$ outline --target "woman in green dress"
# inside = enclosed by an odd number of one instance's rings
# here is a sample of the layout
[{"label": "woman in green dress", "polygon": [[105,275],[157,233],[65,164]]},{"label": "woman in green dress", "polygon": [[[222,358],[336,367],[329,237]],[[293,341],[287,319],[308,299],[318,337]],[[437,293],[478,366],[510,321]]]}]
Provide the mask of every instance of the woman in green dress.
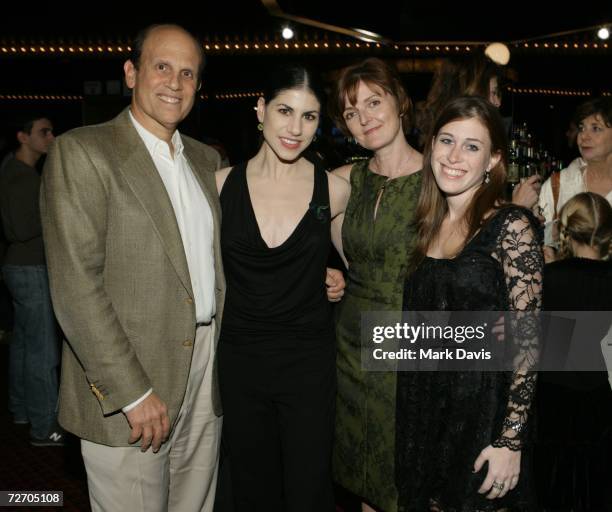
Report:
[{"label": "woman in green dress", "polygon": [[336,169],[335,173],[351,183],[351,193],[342,228],[343,253],[348,270],[346,291],[338,310],[337,335],[338,390],[334,458],[334,474],[336,482],[361,499],[363,511],[373,510],[392,512],[397,511],[397,492],[394,485],[396,372],[369,372],[361,369],[361,313],[369,311],[401,311],[402,295],[409,257],[415,238],[412,222],[421,182],[422,155],[407,143],[404,131],[410,125],[411,103],[395,71],[380,59],[370,58],[342,71],[331,106],[332,115],[338,126],[364,148],[374,151],[371,159]]}]

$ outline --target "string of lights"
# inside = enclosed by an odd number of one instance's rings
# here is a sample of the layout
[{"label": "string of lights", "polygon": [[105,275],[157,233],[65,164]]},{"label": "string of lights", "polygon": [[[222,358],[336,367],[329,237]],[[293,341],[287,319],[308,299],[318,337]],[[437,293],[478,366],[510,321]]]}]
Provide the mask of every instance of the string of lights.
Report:
[{"label": "string of lights", "polygon": [[[0,101],[83,101],[86,97],[82,95],[54,94],[0,94]],[[263,92],[226,92],[211,94],[203,94],[199,96],[202,100],[207,101],[212,99],[217,100],[239,100],[253,98],[257,98],[263,95]]]},{"label": "string of lights", "polygon": [[587,90],[568,90],[545,87],[517,87],[511,86],[507,88],[508,92],[515,94],[530,95],[560,96],[580,96],[587,97],[592,95],[592,92]]},{"label": "string of lights", "polygon": [[0,46],[0,52],[3,54],[11,54],[15,55],[24,54],[87,54],[85,53],[94,54],[128,53],[132,50],[130,46],[109,45],[99,46],[50,46],[44,45],[16,46],[13,45],[9,46]]},{"label": "string of lights", "polygon": [[[576,97],[588,97],[593,95],[593,92],[588,90],[573,90],[545,87],[508,86],[507,91],[512,94],[531,95],[557,96]],[[0,101],[83,101],[86,97],[82,95],[50,94],[0,94]],[[199,97],[204,101],[217,100],[217,101],[240,100],[258,98],[264,94],[259,91],[246,91],[242,92],[222,92],[210,94],[203,94]],[[606,96],[612,96],[612,91],[605,91],[600,94]]]},{"label": "string of lights", "polygon": [[[438,43],[418,42],[388,44],[341,40],[332,41],[320,40],[310,40],[308,41],[295,41],[205,42],[203,46],[204,50],[213,54],[260,53],[260,54],[298,51],[303,52],[325,52],[330,53],[351,51],[356,52],[366,51],[370,52],[375,51],[385,54],[403,52],[415,54],[436,54],[467,53],[477,48],[487,46],[487,42],[452,43],[436,42]],[[129,54],[131,45],[113,43],[95,44],[14,44],[0,43],[0,56],[32,56],[65,55],[70,56],[99,55],[103,56]],[[581,51],[608,52],[611,46],[606,42],[553,41],[549,42],[533,42],[516,43],[511,46],[520,53],[550,51],[556,52]]]},{"label": "string of lights", "polygon": [[0,101],[82,101],[85,97],[81,95],[38,94],[0,94]]}]

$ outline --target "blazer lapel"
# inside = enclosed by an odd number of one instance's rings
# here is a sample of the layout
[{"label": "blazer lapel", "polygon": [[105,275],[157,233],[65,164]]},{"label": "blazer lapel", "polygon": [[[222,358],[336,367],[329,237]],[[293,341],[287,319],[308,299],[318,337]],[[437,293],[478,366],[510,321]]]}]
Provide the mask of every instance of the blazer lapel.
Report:
[{"label": "blazer lapel", "polygon": [[189,294],[193,299],[193,292],[184,249],[174,210],[164,184],[144,143],[133,126],[127,108],[116,118],[115,135],[115,147],[119,157],[120,165],[120,171],[153,223],[163,246],[180,280]]}]

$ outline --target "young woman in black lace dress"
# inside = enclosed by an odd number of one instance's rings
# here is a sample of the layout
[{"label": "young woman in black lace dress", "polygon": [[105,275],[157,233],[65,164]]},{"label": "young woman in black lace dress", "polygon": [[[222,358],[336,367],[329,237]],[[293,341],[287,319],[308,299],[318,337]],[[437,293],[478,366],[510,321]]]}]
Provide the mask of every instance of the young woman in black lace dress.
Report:
[{"label": "young woman in black lace dress", "polygon": [[[506,142],[500,117],[494,106],[482,98],[464,97],[452,101],[440,114],[434,125],[433,138],[425,150],[422,190],[416,212],[418,239],[414,260],[415,270],[405,282],[404,311],[513,311],[527,316],[541,306],[542,254],[537,222],[527,209],[501,203],[506,171]],[[530,499],[526,489],[524,441],[536,375],[532,372],[538,334],[532,323],[525,321],[506,330],[506,340],[512,339],[521,347],[519,360],[513,372],[400,372],[398,379],[396,430],[396,482],[400,496],[400,510],[458,512],[498,510],[514,506],[528,506]]]}]

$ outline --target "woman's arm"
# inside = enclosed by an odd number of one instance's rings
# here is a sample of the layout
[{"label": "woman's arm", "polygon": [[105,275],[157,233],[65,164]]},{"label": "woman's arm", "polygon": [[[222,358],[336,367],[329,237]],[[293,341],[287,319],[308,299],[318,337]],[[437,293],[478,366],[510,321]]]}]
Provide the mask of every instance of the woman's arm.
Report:
[{"label": "woman's arm", "polygon": [[538,312],[541,307],[543,261],[541,239],[527,216],[519,210],[513,210],[508,215],[503,227],[499,241],[497,255],[502,264],[509,296],[509,308],[512,313],[511,326],[511,338],[516,347],[516,354],[514,358],[514,369],[507,399],[505,418],[498,438],[481,452],[474,465],[475,472],[480,470],[486,460],[488,462],[488,473],[479,491],[491,499],[503,496],[517,485],[519,479],[521,452],[528,417],[535,389],[536,377],[535,368],[537,363],[539,334],[538,321]]},{"label": "woman's arm", "polygon": [[[345,179],[339,171],[345,168],[340,168],[332,173],[328,173],[328,178],[330,201],[330,207],[332,220],[331,225],[331,238],[334,245],[346,267],[348,268],[348,264],[343,252],[342,241],[342,226],[346,208],[350,196],[351,190],[350,182]],[[350,166],[344,166],[349,168],[350,172]]]},{"label": "woman's arm", "polygon": [[341,178],[348,182],[350,185],[350,176],[353,165],[354,164],[347,164],[335,169],[330,173]]},{"label": "woman's arm", "polygon": [[232,167],[226,167],[215,172],[215,176],[218,194],[220,195],[224,184],[228,176],[232,169]]}]

